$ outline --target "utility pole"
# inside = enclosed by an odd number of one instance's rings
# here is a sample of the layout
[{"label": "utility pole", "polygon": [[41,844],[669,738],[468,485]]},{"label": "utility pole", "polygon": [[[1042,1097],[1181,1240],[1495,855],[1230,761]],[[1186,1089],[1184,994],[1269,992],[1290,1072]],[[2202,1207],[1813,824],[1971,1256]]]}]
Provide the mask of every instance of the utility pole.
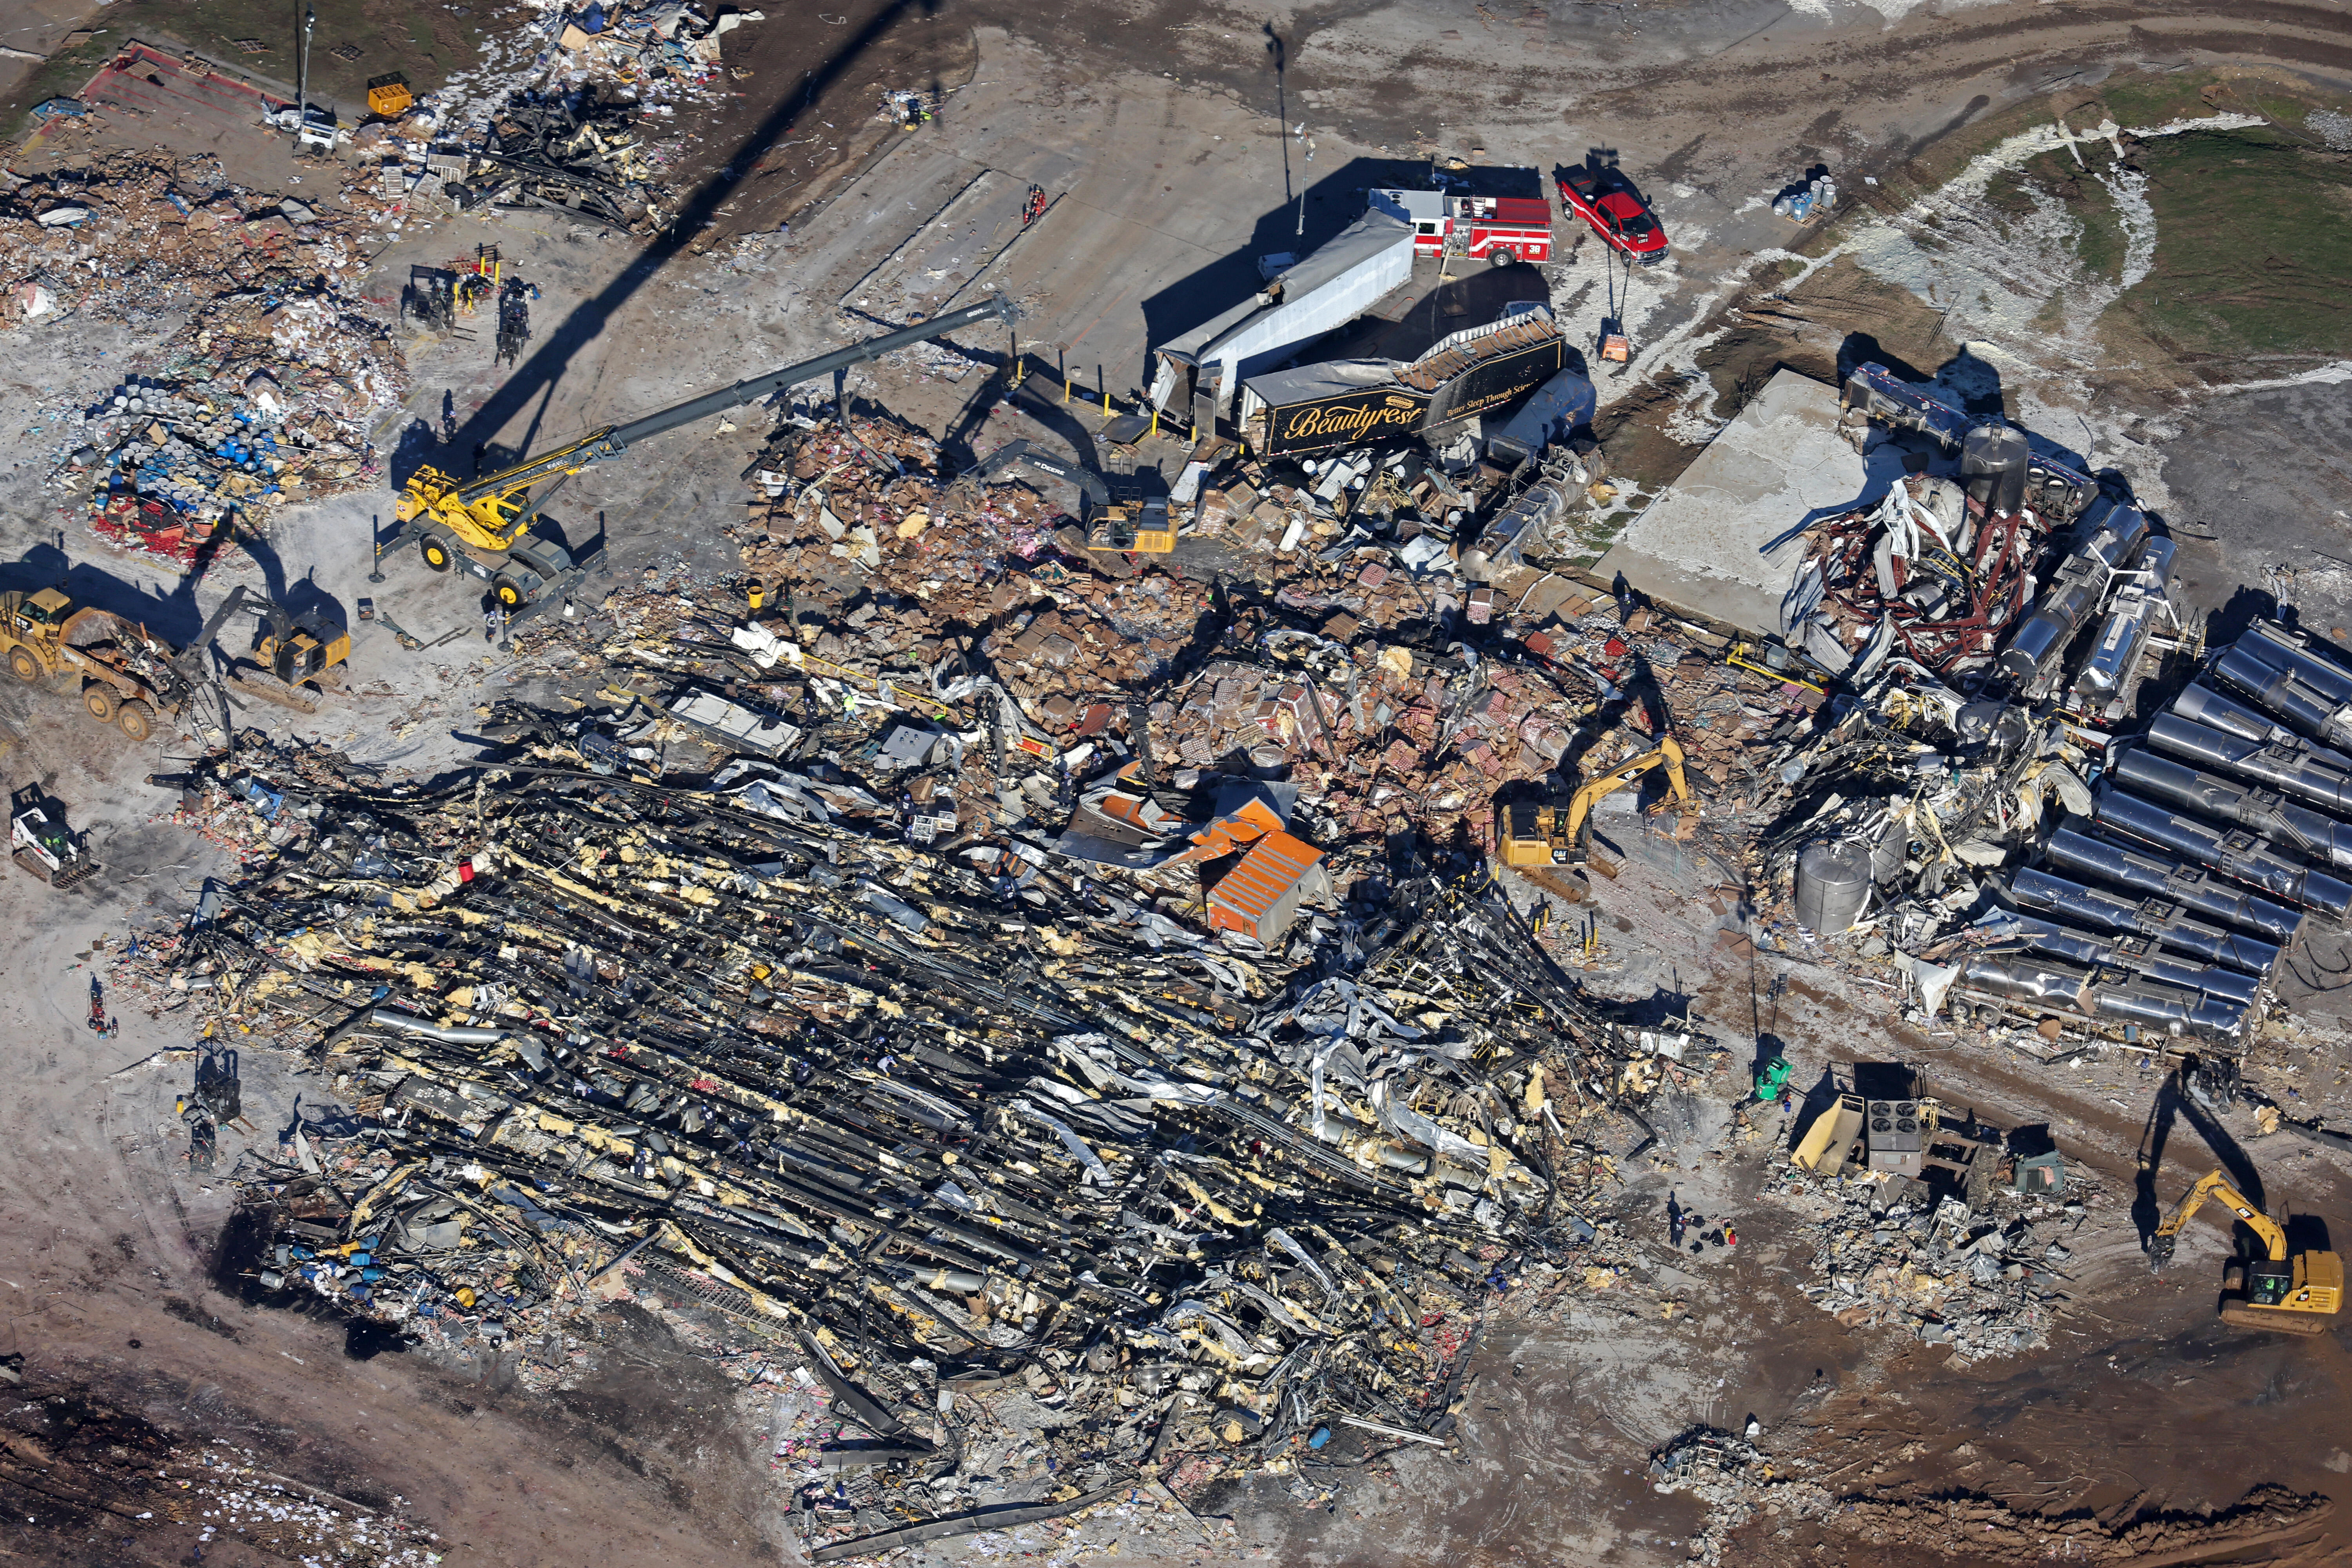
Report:
[{"label": "utility pole", "polygon": [[315,5],[307,3],[298,68],[298,112],[296,128],[297,144],[299,150],[302,132],[307,123],[307,78],[312,36],[315,31]]}]

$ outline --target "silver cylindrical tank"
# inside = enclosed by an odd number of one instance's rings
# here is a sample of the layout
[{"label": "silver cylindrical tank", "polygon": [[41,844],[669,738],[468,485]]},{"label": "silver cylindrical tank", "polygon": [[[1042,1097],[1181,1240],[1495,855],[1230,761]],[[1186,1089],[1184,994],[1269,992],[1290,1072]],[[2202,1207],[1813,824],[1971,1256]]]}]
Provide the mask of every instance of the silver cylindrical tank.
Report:
[{"label": "silver cylindrical tank", "polygon": [[2138,666],[2148,639],[2168,600],[2168,583],[2177,547],[2170,539],[2150,538],[2144,542],[2131,569],[2145,576],[2139,592],[2119,595],[2101,625],[2091,653],[2074,680],[2074,689],[2086,700],[2103,703],[2120,693]]},{"label": "silver cylindrical tank", "polygon": [[2222,883],[2203,869],[2169,858],[2127,847],[2063,827],[2053,833],[2045,848],[2050,860],[2061,868],[2180,903],[2210,917],[2247,928],[2281,945],[2291,945],[2299,934],[2305,919],[2303,912]]},{"label": "silver cylindrical tank", "polygon": [[2331,746],[2352,746],[2352,714],[2325,689],[2305,679],[2301,666],[2265,662],[2259,652],[2240,645],[2223,653],[2212,665],[2210,674],[2224,686],[2237,692],[2276,717],[2287,728]]},{"label": "silver cylindrical tank", "polygon": [[2032,453],[2025,433],[2011,426],[1987,424],[1969,429],[1962,439],[1961,471],[1962,488],[1991,515],[2013,515],[2022,509]]},{"label": "silver cylindrical tank", "polygon": [[2029,868],[2020,868],[2010,875],[2010,895],[2019,905],[2082,925],[2120,933],[2147,936],[2167,949],[2233,967],[2253,976],[2266,973],[2279,962],[2279,947],[2253,937],[2186,917],[2177,906],[2154,900],[2137,901]]},{"label": "silver cylindrical tank", "polygon": [[2088,1013],[2089,976],[2084,970],[2017,955],[2000,956],[1978,954],[1965,960],[1959,983],[1971,988],[2017,999],[2061,1006]]},{"label": "silver cylindrical tank", "polygon": [[1818,934],[1832,935],[1849,931],[1863,911],[1872,885],[1869,847],[1850,840],[1822,839],[1808,846],[1800,855],[1796,868],[1794,892],[1795,914],[1800,925]]},{"label": "silver cylindrical tank", "polygon": [[2067,647],[2104,598],[2111,571],[2137,554],[2148,535],[2147,519],[2138,510],[2111,501],[2084,519],[2076,546],[2062,561],[2049,586],[1997,661],[2000,671],[2012,681],[2028,682],[2053,676]]},{"label": "silver cylindrical tank", "polygon": [[2210,767],[2275,788],[2333,812],[2352,816],[2352,759],[2309,744],[2297,736],[2285,744],[2247,738],[2166,712],[2153,719],[2147,735],[2151,746],[2169,756],[2202,767]]},{"label": "silver cylindrical tank", "polygon": [[2096,794],[2095,818],[2103,829],[2113,830],[2198,862],[2273,898],[2340,915],[2352,908],[2352,885],[2276,855],[2251,834],[2232,834],[2196,817],[2169,810],[2159,805],[2103,784]]},{"label": "silver cylindrical tank", "polygon": [[[2301,739],[2262,711],[2200,681],[2184,688],[2170,704],[2170,711],[2186,719],[2259,742],[2292,737],[2299,742]],[[2347,765],[2352,765],[2352,758],[2347,758]]]},{"label": "silver cylindrical tank", "polygon": [[2263,836],[2273,847],[2317,865],[2352,869],[2352,828],[2307,807],[2283,800],[2277,793],[2255,788],[2199,770],[2135,745],[2116,753],[2110,776],[2149,797],[2212,818],[2239,825]]},{"label": "silver cylindrical tank", "polygon": [[2233,647],[2268,664],[2294,669],[2298,676],[2335,702],[2352,701],[2352,671],[2337,661],[2332,645],[2270,621],[2255,621]]}]

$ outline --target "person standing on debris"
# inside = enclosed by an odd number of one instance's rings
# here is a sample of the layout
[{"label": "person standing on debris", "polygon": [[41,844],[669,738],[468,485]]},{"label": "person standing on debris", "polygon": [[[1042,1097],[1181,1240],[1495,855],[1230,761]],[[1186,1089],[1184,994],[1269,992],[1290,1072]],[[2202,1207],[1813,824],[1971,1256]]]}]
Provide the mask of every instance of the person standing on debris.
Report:
[{"label": "person standing on debris", "polygon": [[484,611],[484,617],[487,640],[495,647],[503,641],[507,633],[509,622],[508,612],[502,605],[494,602]]},{"label": "person standing on debris", "polygon": [[1685,1215],[1675,1196],[1670,1194],[1666,1208],[1671,1245],[1678,1250],[1683,1245],[1685,1228]]}]

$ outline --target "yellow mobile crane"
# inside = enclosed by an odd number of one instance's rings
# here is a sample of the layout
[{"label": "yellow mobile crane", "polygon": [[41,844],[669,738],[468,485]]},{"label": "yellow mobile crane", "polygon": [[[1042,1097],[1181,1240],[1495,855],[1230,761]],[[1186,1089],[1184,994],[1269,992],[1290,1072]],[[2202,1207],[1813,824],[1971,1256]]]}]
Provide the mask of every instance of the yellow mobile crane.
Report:
[{"label": "yellow mobile crane", "polygon": [[[1014,308],[1000,296],[797,364],[734,384],[628,423],[603,427],[491,475],[466,481],[425,465],[409,479],[394,505],[397,526],[386,549],[415,536],[424,563],[437,574],[457,567],[487,582],[499,604],[511,614],[566,595],[587,571],[587,563],[530,528],[545,502],[571,476],[593,464],[619,458],[636,443],[710,415],[739,407],[808,381],[990,319],[1012,321]],[[549,480],[535,498],[530,489]]]},{"label": "yellow mobile crane", "polygon": [[2264,1247],[2265,1256],[2244,1264],[2233,1259],[2225,1270],[2221,1318],[2232,1324],[2315,1336],[2327,1331],[2341,1307],[2345,1272],[2339,1256],[2331,1251],[2310,1250],[2291,1254],[2284,1229],[2230,1184],[2224,1171],[2217,1169],[2198,1182],[2157,1228],[2150,1244],[2151,1265],[2158,1273],[2172,1258],[2177,1237],[2209,1198],[2217,1198],[2254,1232]]}]

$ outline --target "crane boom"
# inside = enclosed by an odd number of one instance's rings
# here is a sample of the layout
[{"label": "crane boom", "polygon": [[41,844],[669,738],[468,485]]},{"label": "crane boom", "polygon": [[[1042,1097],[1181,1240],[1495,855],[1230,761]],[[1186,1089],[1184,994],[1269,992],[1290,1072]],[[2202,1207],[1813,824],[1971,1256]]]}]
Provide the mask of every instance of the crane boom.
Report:
[{"label": "crane boom", "polygon": [[418,468],[403,488],[394,510],[400,526],[386,549],[413,533],[422,533],[425,562],[436,571],[457,564],[492,582],[493,591],[509,611],[576,576],[581,569],[561,547],[530,536],[530,525],[554,485],[532,499],[530,488],[551,479],[559,484],[584,468],[620,457],[639,442],[715,414],[751,404],[775,393],[990,319],[1012,321],[1017,312],[1002,295],[822,355],[719,388],[625,423],[604,426],[490,475],[462,481],[428,466]]}]

